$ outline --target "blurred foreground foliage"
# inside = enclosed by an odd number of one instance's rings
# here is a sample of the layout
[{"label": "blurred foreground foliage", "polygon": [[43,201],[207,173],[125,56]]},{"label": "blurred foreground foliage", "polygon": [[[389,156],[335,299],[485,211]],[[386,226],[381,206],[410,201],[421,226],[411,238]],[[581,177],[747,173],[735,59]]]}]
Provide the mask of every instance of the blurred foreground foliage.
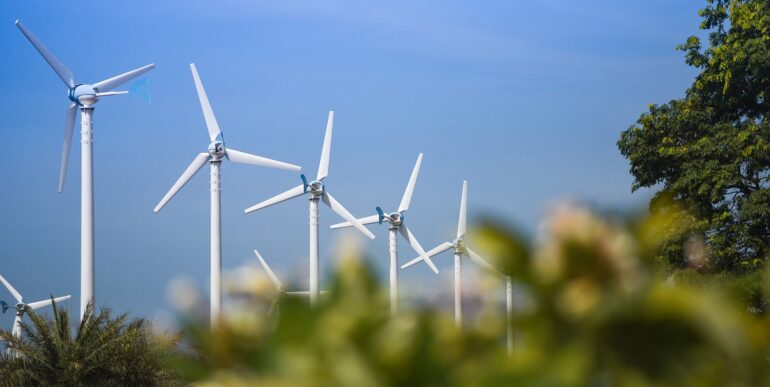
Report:
[{"label": "blurred foreground foliage", "polygon": [[[727,289],[683,272],[672,277],[657,259],[675,220],[653,216],[630,224],[606,220],[581,207],[567,206],[554,210],[533,242],[497,222],[482,222],[471,239],[501,272],[487,273],[490,278],[511,277],[517,297],[512,321],[515,331],[515,346],[509,355],[505,349],[506,320],[500,297],[483,298],[476,314],[466,313],[466,327],[456,328],[450,314],[425,306],[405,310],[391,318],[385,295],[372,272],[353,248],[342,254],[331,290],[318,309],[310,309],[305,299],[281,298],[275,316],[265,317],[270,299],[263,300],[262,307],[244,308],[229,316],[212,331],[192,317],[184,325],[186,347],[171,360],[180,377],[197,385],[324,386],[748,386],[770,385],[768,317],[751,309],[749,301],[766,300],[768,285],[763,272],[748,280],[724,279],[736,289]],[[734,295],[749,293],[751,300]]]}]

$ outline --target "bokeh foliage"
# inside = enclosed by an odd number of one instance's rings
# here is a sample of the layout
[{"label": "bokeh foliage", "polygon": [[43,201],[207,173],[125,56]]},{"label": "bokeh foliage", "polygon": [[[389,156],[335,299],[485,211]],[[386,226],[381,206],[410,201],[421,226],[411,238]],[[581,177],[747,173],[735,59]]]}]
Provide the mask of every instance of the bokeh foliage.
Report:
[{"label": "bokeh foliage", "polygon": [[[767,356],[770,330],[766,316],[749,312],[744,302],[729,292],[685,277],[675,278],[660,270],[655,258],[673,221],[654,216],[634,223],[605,220],[582,207],[566,206],[555,209],[532,242],[499,222],[484,221],[472,235],[472,241],[502,272],[486,273],[491,279],[509,274],[515,282],[516,308],[512,322],[515,329],[515,349],[509,355],[505,349],[506,320],[501,297],[480,299],[483,304],[461,330],[456,328],[450,314],[427,306],[408,308],[395,317],[390,317],[386,296],[371,271],[355,252],[346,252],[333,278],[331,293],[317,310],[309,308],[305,299],[282,298],[277,315],[268,318],[265,312],[273,294],[263,301],[264,307],[232,314],[210,333],[205,324],[189,320],[185,328],[189,353],[177,356],[174,362],[181,376],[198,385],[325,386],[753,386],[770,384]],[[498,281],[500,297],[504,290]]]}]

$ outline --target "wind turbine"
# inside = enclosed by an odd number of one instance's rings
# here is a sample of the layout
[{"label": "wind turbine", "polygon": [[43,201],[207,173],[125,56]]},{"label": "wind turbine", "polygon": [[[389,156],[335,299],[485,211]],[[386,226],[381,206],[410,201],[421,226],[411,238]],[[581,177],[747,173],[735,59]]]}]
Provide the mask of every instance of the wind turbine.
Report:
[{"label": "wind turbine", "polygon": [[[498,271],[478,254],[469,248],[465,242],[467,210],[467,179],[463,184],[457,233],[456,238],[451,242],[445,242],[427,252],[428,257],[432,257],[445,251],[451,248],[454,248],[454,257],[455,269],[454,278],[455,308],[455,322],[459,328],[462,324],[462,256],[466,255],[473,261],[483,267],[493,271]],[[407,268],[425,259],[422,257],[418,257],[403,265],[402,268]]]},{"label": "wind turbine", "polygon": [[[21,329],[20,323],[23,316],[28,310],[35,310],[52,304],[52,302],[60,302],[71,298],[71,295],[29,303],[24,303],[21,295],[4,277],[0,275],[0,280],[17,301],[15,308],[16,310],[16,314],[12,331],[13,336],[20,337]],[[8,308],[4,306],[3,312]]]},{"label": "wind turbine", "polygon": [[154,209],[157,214],[166,204],[203,166],[207,161],[210,165],[210,201],[211,221],[210,236],[211,240],[210,295],[210,315],[212,326],[221,318],[222,291],[221,286],[221,254],[220,181],[220,165],[224,157],[233,162],[296,171],[302,170],[298,166],[242,152],[225,146],[222,133],[215,118],[214,114],[194,64],[190,64],[192,74],[211,142],[207,152],[198,154]]},{"label": "wind turbine", "polygon": [[72,139],[76,112],[79,107],[81,114],[81,273],[81,290],[80,311],[81,319],[87,306],[94,298],[94,203],[93,180],[93,124],[92,120],[95,104],[103,97],[129,93],[126,91],[111,91],[117,87],[153,69],[156,65],[150,64],[111,78],[92,84],[82,84],[76,83],[73,73],[62,63],[17,19],[15,24],[43,57],[68,88],[68,97],[71,103],[67,111],[58,188],[59,193],[63,191]]},{"label": "wind turbine", "polygon": [[319,286],[318,253],[319,249],[318,236],[318,204],[319,200],[347,221],[351,222],[354,227],[372,240],[376,237],[367,229],[326,190],[324,180],[328,176],[334,112],[330,111],[328,117],[323,146],[316,180],[309,182],[304,174],[300,175],[302,184],[246,209],[245,214],[309,193],[309,227],[310,231],[309,252],[309,280],[310,302],[313,306],[317,305],[319,294]]},{"label": "wind turbine", "polygon": [[[268,313],[272,315],[276,311],[278,303],[283,296],[310,296],[310,291],[285,291],[281,282],[260,253],[255,248],[254,252],[260,263],[263,268],[276,289],[278,296],[272,302]],[[326,291],[321,291],[322,294],[327,293]]]},{"label": "wind turbine", "polygon": [[[389,270],[390,278],[390,300],[391,314],[396,314],[398,310],[398,267],[397,234],[400,233],[417,253],[421,259],[425,261],[436,274],[438,270],[405,223],[405,212],[408,210],[419,172],[423,156],[420,152],[398,208],[397,212],[385,213],[380,207],[376,207],[377,214],[359,219],[360,223],[365,225],[374,223],[383,224],[384,219],[389,224],[389,242],[390,264]],[[352,225],[349,221],[330,226],[333,229],[348,227]]]}]

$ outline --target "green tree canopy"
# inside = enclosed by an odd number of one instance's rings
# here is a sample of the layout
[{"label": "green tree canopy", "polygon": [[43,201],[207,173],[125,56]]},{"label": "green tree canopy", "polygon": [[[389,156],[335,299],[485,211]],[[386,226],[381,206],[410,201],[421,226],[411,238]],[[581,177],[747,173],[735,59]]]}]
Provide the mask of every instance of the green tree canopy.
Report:
[{"label": "green tree canopy", "polygon": [[688,250],[686,241],[701,240],[708,248],[706,263],[697,268],[714,272],[729,271],[736,272],[751,271],[763,265],[769,252],[770,228],[770,125],[768,121],[770,81],[770,3],[766,0],[708,0],[707,6],[699,12],[702,18],[701,29],[708,32],[708,48],[694,35],[677,48],[685,53],[686,63],[700,71],[683,98],[660,105],[651,105],[635,124],[622,133],[618,145],[621,152],[630,162],[634,179],[633,190],[645,187],[661,187],[650,203],[651,211],[686,214],[681,223],[685,227],[661,251],[661,258],[676,267],[692,266],[693,252]]}]

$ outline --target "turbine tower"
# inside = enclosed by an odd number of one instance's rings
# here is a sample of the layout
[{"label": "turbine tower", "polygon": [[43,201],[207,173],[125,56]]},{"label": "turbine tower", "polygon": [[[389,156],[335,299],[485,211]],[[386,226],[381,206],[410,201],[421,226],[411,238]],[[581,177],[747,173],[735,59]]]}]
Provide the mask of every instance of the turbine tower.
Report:
[{"label": "turbine tower", "polygon": [[[389,229],[389,242],[390,264],[389,268],[390,280],[390,302],[391,314],[396,314],[398,310],[398,253],[397,248],[398,234],[400,233],[417,253],[436,274],[438,270],[405,223],[405,213],[409,208],[411,199],[422,162],[423,154],[420,152],[398,208],[397,212],[385,213],[380,207],[376,207],[377,214],[364,218],[359,219],[360,223],[365,225],[374,223],[383,224],[383,220],[387,221]],[[343,222],[331,226],[332,230],[351,226],[351,222]]]},{"label": "turbine tower", "polygon": [[246,209],[244,213],[250,213],[264,208],[305,194],[309,194],[309,227],[310,233],[309,250],[309,280],[310,302],[313,306],[317,305],[319,294],[319,262],[318,253],[319,249],[318,236],[318,204],[319,200],[340,216],[349,222],[362,233],[371,239],[376,237],[367,229],[346,209],[326,190],[324,181],[328,175],[334,113],[330,111],[328,117],[322,152],[316,179],[309,183],[304,174],[300,175],[302,184]]},{"label": "turbine tower", "polygon": [[154,209],[157,214],[166,204],[208,161],[210,165],[210,200],[211,222],[210,236],[211,240],[210,303],[210,316],[212,327],[221,317],[222,290],[221,285],[221,243],[220,194],[220,164],[225,157],[233,162],[295,171],[302,170],[299,166],[273,160],[239,151],[225,146],[222,133],[215,118],[214,114],[194,64],[190,64],[192,74],[208,131],[211,142],[206,153],[199,153]]},{"label": "turbine tower", "polygon": [[512,355],[513,351],[514,340],[513,323],[513,290],[512,277],[509,275],[505,275],[506,289],[506,341],[507,351],[508,355]]},{"label": "turbine tower", "polygon": [[73,133],[76,112],[79,107],[81,114],[81,273],[81,289],[80,312],[81,319],[89,302],[93,302],[95,297],[94,284],[94,224],[93,159],[93,121],[94,105],[103,97],[129,93],[125,91],[111,91],[119,86],[153,69],[156,65],[150,64],[111,78],[92,84],[82,84],[76,83],[73,73],[62,63],[17,19],[15,24],[43,57],[68,88],[68,97],[71,102],[67,112],[59,178],[58,191],[63,191]]},{"label": "turbine tower", "polygon": [[[462,326],[462,255],[468,256],[473,261],[483,267],[493,271],[498,271],[478,254],[469,248],[465,242],[467,210],[467,181],[463,181],[463,185],[457,233],[456,238],[451,242],[445,242],[427,252],[428,257],[432,257],[445,251],[451,248],[454,248],[454,253],[455,273],[454,277],[455,313],[455,322],[458,327]],[[425,259],[422,257],[418,257],[401,266],[406,268],[415,264]]]},{"label": "turbine tower", "polygon": [[[24,303],[22,296],[4,277],[0,275],[0,281],[13,296],[16,299],[17,303],[15,307],[16,311],[16,314],[12,331],[13,336],[20,337],[21,331],[21,320],[26,311],[39,309],[39,308],[50,305],[54,302],[59,302],[67,300],[71,298],[70,295],[29,303]],[[7,309],[4,304],[3,312]]]}]

